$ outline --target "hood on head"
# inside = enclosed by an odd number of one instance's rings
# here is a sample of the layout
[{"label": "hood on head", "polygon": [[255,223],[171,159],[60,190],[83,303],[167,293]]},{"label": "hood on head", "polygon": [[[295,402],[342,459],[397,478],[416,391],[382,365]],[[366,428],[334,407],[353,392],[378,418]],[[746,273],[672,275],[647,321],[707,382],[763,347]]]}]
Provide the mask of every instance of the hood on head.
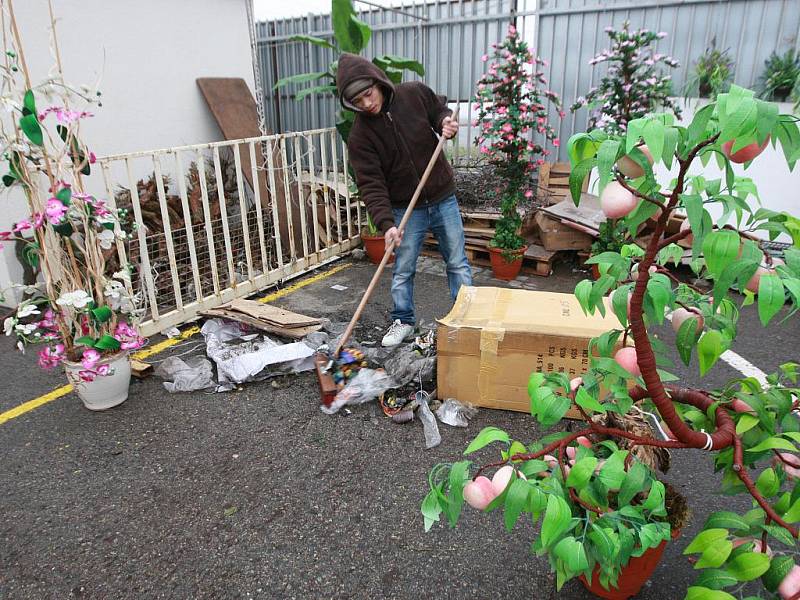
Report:
[{"label": "hood on head", "polygon": [[362,112],[344,97],[343,91],[350,83],[358,79],[368,78],[373,80],[384,88],[385,104],[390,104],[394,94],[394,85],[382,70],[371,62],[360,56],[344,52],[340,57],[338,62],[336,84],[341,105],[345,108],[357,112]]}]

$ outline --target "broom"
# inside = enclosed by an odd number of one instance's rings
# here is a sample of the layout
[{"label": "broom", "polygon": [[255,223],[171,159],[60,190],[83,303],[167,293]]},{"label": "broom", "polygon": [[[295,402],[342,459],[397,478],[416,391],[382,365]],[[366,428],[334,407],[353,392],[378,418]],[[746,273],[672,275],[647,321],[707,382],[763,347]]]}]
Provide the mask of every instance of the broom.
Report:
[{"label": "broom", "polygon": [[[315,365],[321,392],[323,405],[329,406],[333,401],[338,389],[329,371],[334,361],[338,358],[343,347],[349,339],[387,264],[395,247],[395,242],[391,242],[386,248],[383,256],[354,314],[333,353],[332,358],[318,352],[315,358]],[[402,234],[433,168],[436,161],[444,146],[447,139],[441,135],[435,149],[418,184],[400,223],[397,227],[400,233]],[[452,116],[453,121],[458,122],[458,108]]]}]

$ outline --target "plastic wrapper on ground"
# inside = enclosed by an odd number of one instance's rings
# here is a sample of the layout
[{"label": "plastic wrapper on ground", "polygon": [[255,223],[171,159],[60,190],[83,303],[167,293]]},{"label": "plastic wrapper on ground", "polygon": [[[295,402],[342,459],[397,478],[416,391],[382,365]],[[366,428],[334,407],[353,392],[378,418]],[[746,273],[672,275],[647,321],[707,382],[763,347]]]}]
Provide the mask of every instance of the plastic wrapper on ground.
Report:
[{"label": "plastic wrapper on ground", "polygon": [[259,381],[273,376],[310,370],[314,368],[313,357],[314,350],[302,342],[284,344],[257,333],[252,333],[238,323],[221,319],[213,319],[206,322],[201,330],[206,342],[206,352],[217,366],[218,384],[217,391],[225,391],[235,388],[237,384],[254,381]]},{"label": "plastic wrapper on ground", "polygon": [[463,403],[453,398],[447,398],[443,403],[436,411],[436,415],[442,423],[452,426],[459,427],[468,427],[469,421],[479,410],[469,403]]},{"label": "plastic wrapper on ground", "polygon": [[418,415],[423,425],[426,446],[427,450],[437,446],[441,443],[441,437],[436,420],[428,405],[427,400],[420,402],[418,410]]},{"label": "plastic wrapper on ground", "polygon": [[327,414],[336,414],[343,406],[361,404],[375,399],[386,390],[398,386],[393,378],[382,370],[363,368],[338,392],[330,406],[321,406],[321,410]]},{"label": "plastic wrapper on ground", "polygon": [[155,370],[155,375],[165,380],[162,385],[171,393],[182,392],[188,392],[215,388],[217,384],[214,378],[212,363],[206,357],[194,356],[184,360],[178,357],[170,357],[164,360]]}]

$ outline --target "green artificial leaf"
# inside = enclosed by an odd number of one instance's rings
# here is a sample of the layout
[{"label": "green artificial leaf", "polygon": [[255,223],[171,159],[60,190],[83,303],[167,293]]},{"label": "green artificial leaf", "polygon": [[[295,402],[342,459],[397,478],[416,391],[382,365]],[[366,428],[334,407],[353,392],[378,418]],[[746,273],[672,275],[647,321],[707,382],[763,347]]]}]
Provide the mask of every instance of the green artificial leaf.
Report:
[{"label": "green artificial leaf", "polygon": [[104,323],[108,321],[112,318],[113,314],[112,310],[107,306],[102,306],[91,310],[94,320],[99,323]]},{"label": "green artificial leaf", "polygon": [[732,541],[725,539],[718,539],[715,543],[708,546],[704,549],[700,557],[694,567],[696,569],[717,568],[724,564],[732,552],[733,546]]},{"label": "green artificial leaf", "polygon": [[28,89],[24,94],[23,103],[23,115],[37,115],[37,110],[36,110],[34,94],[32,90]]},{"label": "green artificial leaf", "polygon": [[577,389],[575,401],[578,406],[590,412],[598,412],[603,414],[607,413],[605,407],[597,400],[593,397],[582,386]]},{"label": "green artificial leaf", "polygon": [[612,309],[623,327],[627,327],[628,298],[630,291],[630,286],[620,286],[612,293]]},{"label": "green artificial leaf", "polygon": [[739,581],[724,569],[706,569],[695,580],[694,585],[711,589],[712,590],[720,590],[726,587],[734,585]]},{"label": "green artificial leaf", "polygon": [[43,146],[43,134],[39,123],[38,118],[35,114],[29,114],[22,117],[19,122],[20,128],[32,143],[39,146]]},{"label": "green artificial leaf", "polygon": [[574,293],[584,313],[588,315],[593,314],[594,310],[589,303],[589,299],[591,294],[593,286],[591,280],[585,279],[579,282],[576,286]]},{"label": "green artificial leaf", "polygon": [[617,450],[607,459],[600,471],[598,478],[609,490],[619,490],[626,478],[626,473],[624,469],[624,462],[628,452],[625,450]]},{"label": "green artificial leaf", "polygon": [[698,142],[706,138],[706,128],[715,108],[714,104],[710,104],[705,106],[696,113],[695,114],[692,121],[687,129],[688,138],[687,145],[693,147]]},{"label": "green artificial leaf", "polygon": [[424,527],[426,532],[429,531],[434,523],[439,521],[439,517],[442,511],[441,507],[439,503],[437,494],[435,490],[431,490],[426,496],[421,506],[421,510],[424,520]]},{"label": "green artificial leaf", "polygon": [[94,347],[101,350],[116,351],[120,349],[121,345],[119,341],[115,338],[110,335],[106,334],[99,338]]},{"label": "green artificial leaf", "polygon": [[312,94],[322,94],[329,93],[334,95],[337,93],[337,89],[335,85],[326,85],[322,86],[316,86],[305,88],[301,90],[295,94],[295,101],[299,101]]},{"label": "green artificial leaf", "polygon": [[728,593],[721,590],[715,590],[700,586],[692,586],[688,588],[685,600],[737,600],[737,598]]},{"label": "green artificial leaf", "polygon": [[451,527],[455,527],[457,521],[463,507],[463,490],[465,483],[469,475],[470,461],[458,461],[451,468],[448,480],[450,491],[448,495],[448,501],[446,513]]},{"label": "green artificial leaf", "polygon": [[773,468],[766,468],[759,476],[756,482],[756,486],[758,490],[764,497],[768,498],[777,494],[780,490],[780,481]]},{"label": "green artificial leaf", "polygon": [[580,201],[584,181],[596,164],[596,159],[595,157],[583,160],[572,168],[569,175],[569,184],[572,200],[577,207]]},{"label": "green artificial leaf", "polygon": [[96,344],[96,340],[90,336],[82,336],[74,340],[75,345],[80,345],[92,348],[94,348]]},{"label": "green artificial leaf", "polygon": [[23,248],[23,257],[28,264],[35,269],[38,268],[40,261],[40,247],[38,243],[33,241],[29,242],[26,242]]},{"label": "green artificial leaf", "polygon": [[543,548],[548,548],[556,541],[567,531],[571,523],[572,516],[570,507],[564,499],[555,494],[550,494],[547,501],[547,505],[544,518],[542,524],[540,537]]},{"label": "green artificial leaf", "polygon": [[769,535],[781,543],[789,547],[794,547],[796,544],[796,540],[787,530],[780,526],[768,525],[762,525],[762,529],[768,532]]},{"label": "green artificial leaf", "polygon": [[697,553],[701,553],[709,547],[727,538],[729,532],[724,528],[709,528],[700,532],[685,549],[682,553],[685,555]]},{"label": "green artificial leaf", "polygon": [[326,71],[321,72],[302,73],[283,78],[277,81],[273,87],[275,89],[290,84],[299,84],[306,83],[317,80],[330,74]]},{"label": "green artificial leaf", "polygon": [[628,471],[627,476],[623,482],[617,498],[619,507],[629,504],[632,499],[637,494],[644,488],[649,477],[648,469],[642,464],[635,461]]},{"label": "green artificial leaf", "polygon": [[762,274],[760,279],[758,293],[758,310],[760,321],[765,327],[769,322],[781,309],[785,302],[785,297],[784,286],[779,275],[772,273]]},{"label": "green artificial leaf", "polygon": [[599,460],[593,456],[587,456],[577,461],[570,471],[566,481],[567,486],[580,489],[584,487],[589,481]]},{"label": "green artificial leaf", "polygon": [[512,480],[511,484],[506,494],[504,520],[506,529],[510,532],[513,528],[524,508],[526,507],[530,485],[523,479],[515,476]]},{"label": "green artificial leaf", "polygon": [[643,504],[642,502],[642,507],[647,510],[659,512],[659,509],[663,509],[665,496],[665,487],[663,483],[657,480],[653,480],[647,498]]},{"label": "green artificial leaf", "polygon": [[726,566],[727,571],[739,581],[750,581],[759,577],[769,569],[770,559],[766,554],[758,552],[745,552],[736,556],[729,561]]},{"label": "green artificial leaf", "polygon": [[760,422],[756,416],[745,413],[741,413],[739,417],[736,427],[736,433],[740,435],[744,434],[755,426]]},{"label": "green artificial leaf", "polygon": [[701,333],[697,331],[698,319],[694,317],[690,317],[681,324],[676,337],[676,346],[681,360],[688,366],[690,363],[692,351],[696,344]]},{"label": "green artificial leaf", "polygon": [[310,35],[300,34],[291,37],[289,41],[294,41],[307,42],[318,46],[336,50],[335,46],[328,41],[322,38]]},{"label": "green artificial leaf", "polygon": [[664,151],[665,131],[664,124],[656,119],[651,119],[646,124],[643,130],[642,135],[655,163],[660,162]]},{"label": "green artificial leaf", "polygon": [[481,449],[491,443],[498,441],[508,444],[510,439],[507,433],[495,427],[490,426],[484,428],[468,446],[464,453],[466,455]]},{"label": "green artificial leaf", "polygon": [[797,499],[783,516],[784,520],[789,523],[793,523],[800,522],[800,499]]},{"label": "green artificial leaf", "polygon": [[553,549],[553,554],[564,562],[572,573],[577,573],[589,568],[589,564],[585,552],[583,544],[579,542],[571,535],[562,539]]},{"label": "green artificial leaf", "polygon": [[764,451],[776,449],[792,451],[798,451],[795,445],[786,439],[778,437],[770,437],[755,446],[746,450],[749,452],[764,452]]},{"label": "green artificial leaf", "polygon": [[703,241],[703,252],[707,267],[712,276],[716,277],[720,275],[726,267],[736,259],[740,248],[740,238],[738,232],[727,230],[717,230],[709,233]]},{"label": "green artificial leaf", "polygon": [[377,59],[397,69],[404,69],[409,70],[421,76],[425,76],[425,70],[422,64],[416,60],[410,58],[393,55],[383,55]]},{"label": "green artificial leaf", "polygon": [[705,375],[717,361],[722,354],[727,348],[722,335],[719,331],[711,329],[705,332],[700,339],[697,346],[700,371],[701,376]]},{"label": "green artificial leaf", "polygon": [[71,205],[72,192],[70,187],[62,187],[54,196],[66,206]]},{"label": "green artificial leaf", "polygon": [[599,183],[598,194],[601,194],[603,190],[613,177],[613,166],[616,161],[621,141],[613,139],[607,139],[601,143],[597,153],[597,162],[599,177]]},{"label": "green artificial leaf", "polygon": [[344,52],[348,52],[358,54],[363,47],[361,37],[358,31],[351,31],[351,25],[350,18],[354,15],[354,11],[351,0],[332,0],[331,5],[331,17],[334,34],[338,47]]}]

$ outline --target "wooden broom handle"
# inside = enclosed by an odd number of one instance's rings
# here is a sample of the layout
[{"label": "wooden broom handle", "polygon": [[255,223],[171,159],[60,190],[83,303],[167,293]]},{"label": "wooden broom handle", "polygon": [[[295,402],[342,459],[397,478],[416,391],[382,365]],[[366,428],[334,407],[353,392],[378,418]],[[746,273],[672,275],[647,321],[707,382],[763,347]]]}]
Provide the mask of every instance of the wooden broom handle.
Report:
[{"label": "wooden broom handle", "polygon": [[[390,258],[396,243],[392,242],[386,249],[382,258],[356,310],[334,352],[334,357],[338,357],[341,350],[352,334],[353,330],[374,290],[381,275]],[[447,139],[442,134],[419,182],[400,223],[397,227],[402,234],[433,168],[436,161]],[[459,108],[451,116],[457,123]]]}]

